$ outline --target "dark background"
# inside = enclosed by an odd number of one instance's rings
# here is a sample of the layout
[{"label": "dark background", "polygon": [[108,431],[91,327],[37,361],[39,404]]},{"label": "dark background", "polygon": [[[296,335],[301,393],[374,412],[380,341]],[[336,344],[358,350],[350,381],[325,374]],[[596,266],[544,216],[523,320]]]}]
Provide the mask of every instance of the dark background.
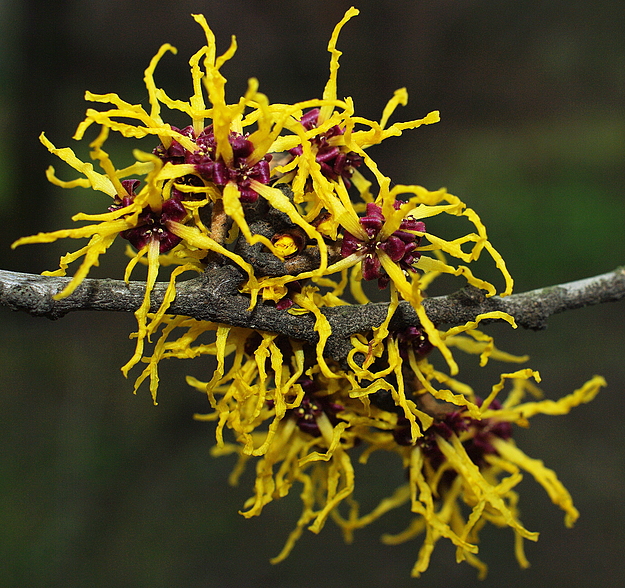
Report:
[{"label": "dark background", "polygon": [[[192,413],[206,411],[206,400],[184,384],[185,373],[206,379],[209,366],[199,361],[166,365],[156,408],[144,388],[136,396],[118,369],[132,353],[133,316],[78,313],[55,322],[1,310],[0,319],[0,587],[268,587],[478,586],[472,567],[455,564],[454,550],[442,539],[426,575],[418,581],[408,579],[420,541],[389,548],[378,543],[380,533],[400,530],[409,518],[401,511],[358,533],[352,546],[345,546],[332,522],[317,536],[307,533],[284,564],[270,565],[299,514],[297,487],[289,499],[270,505],[259,519],[246,520],[236,513],[251,492],[251,474],[234,490],[225,482],[233,460],[211,458],[212,426],[192,421]],[[448,188],[480,213],[497,248],[504,254],[520,291],[610,271],[624,260],[625,62],[625,4],[621,1],[361,0],[361,14],[342,31],[339,94],[354,96],[357,114],[377,120],[396,87],[407,86],[411,100],[392,120],[409,120],[440,109],[443,122],[413,131],[371,150],[384,172],[398,182]],[[130,102],[146,101],[142,72],[162,42],[171,42],[180,52],[163,60],[156,79],[173,96],[186,98],[191,91],[187,60],[204,42],[201,31],[188,14],[203,11],[217,36],[220,52],[227,50],[230,34],[237,34],[240,51],[224,68],[230,101],[236,101],[250,76],[259,77],[262,91],[274,102],[291,102],[320,96],[327,77],[329,35],[351,2],[98,0],[56,2],[3,0],[0,11],[0,268],[36,272],[57,267],[58,257],[78,243],[8,248],[19,236],[71,226],[72,213],[101,211],[105,201],[82,190],[65,191],[47,184],[43,170],[52,163],[63,177],[74,177],[36,139],[42,129],[57,146],[67,146],[84,112],[83,90],[118,93]],[[522,517],[529,529],[542,531],[539,543],[526,545],[532,568],[520,572],[513,558],[511,530],[484,531],[480,557],[490,565],[490,576],[479,586],[610,586],[625,575],[625,468],[622,418],[625,411],[624,308],[621,302],[553,317],[546,332],[514,332],[500,325],[489,328],[504,350],[530,354],[550,399],[566,395],[595,373],[604,374],[610,386],[593,402],[564,417],[535,417],[530,430],[515,435],[523,450],[556,469],[583,514],[573,530],[564,529],[561,513],[529,476],[520,486]],[[401,479],[399,465],[380,458],[359,474],[356,497],[370,508]],[[499,365],[480,370],[468,367],[465,374],[478,391],[494,383]],[[122,255],[93,273],[121,278]]]}]

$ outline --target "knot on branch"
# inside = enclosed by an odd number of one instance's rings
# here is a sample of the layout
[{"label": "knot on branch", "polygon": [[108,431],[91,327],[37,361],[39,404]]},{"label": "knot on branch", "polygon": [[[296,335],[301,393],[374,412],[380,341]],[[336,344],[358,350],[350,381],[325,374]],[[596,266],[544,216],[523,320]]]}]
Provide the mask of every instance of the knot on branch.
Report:
[{"label": "knot on branch", "polygon": [[[27,312],[33,316],[46,316],[53,319],[60,318],[65,312],[54,312],[55,302],[52,297],[52,293],[38,288],[27,280],[22,283],[16,285],[11,288],[11,297],[7,298],[6,304],[13,310]],[[2,291],[1,295],[4,300],[6,296],[5,292],[10,289],[6,286],[2,285]]]},{"label": "knot on branch", "polygon": [[472,285],[468,285],[449,296],[450,299],[460,305],[468,307],[476,307],[483,304],[486,300],[486,292]]}]

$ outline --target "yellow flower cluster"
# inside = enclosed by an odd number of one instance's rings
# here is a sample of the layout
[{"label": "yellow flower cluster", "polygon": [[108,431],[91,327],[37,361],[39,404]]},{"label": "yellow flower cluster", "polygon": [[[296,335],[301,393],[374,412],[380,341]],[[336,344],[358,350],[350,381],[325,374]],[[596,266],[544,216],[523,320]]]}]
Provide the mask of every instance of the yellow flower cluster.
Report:
[{"label": "yellow flower cluster", "polygon": [[[426,358],[419,356],[420,345],[406,345],[401,337],[388,337],[384,342],[386,367],[376,373],[350,372],[319,362],[309,368],[304,345],[282,336],[175,317],[169,326],[185,329],[184,334],[172,342],[164,333],[145,373],[165,357],[185,358],[204,354],[216,356],[217,367],[209,383],[188,376],[187,382],[201,392],[207,392],[213,411],[195,418],[216,423],[217,443],[211,453],[216,456],[235,454],[239,457],[229,483],[236,485],[249,460],[257,457],[254,492],[241,513],[246,517],[258,516],[265,505],[288,494],[295,483],[301,484],[302,512],[282,551],[271,561],[276,564],[287,557],[305,528],[318,534],[329,516],[340,526],[348,543],[355,532],[393,509],[407,505],[416,516],[403,533],[381,537],[386,544],[398,544],[425,533],[425,538],[411,575],[416,577],[427,569],[434,546],[442,536],[457,546],[457,561],[468,561],[484,577],[488,568],[477,556],[480,529],[488,522],[514,530],[516,556],[521,568],[529,565],[523,552],[523,539],[537,540],[538,533],[527,530],[520,521],[515,489],[526,471],[542,485],[552,501],[565,512],[565,524],[570,527],[579,516],[570,496],[553,471],[521,451],[512,440],[512,424],[528,427],[528,419],[537,414],[559,415],[593,399],[606,382],[597,375],[578,390],[558,400],[541,400],[542,393],[530,380],[540,380],[538,373],[526,368],[503,374],[483,400],[467,385],[435,369]],[[356,482],[352,458],[364,464],[375,450],[397,454],[410,479],[363,516],[353,495]],[[492,340],[481,340],[476,330],[467,335],[449,335],[447,343],[462,350],[501,361],[524,362],[528,358],[512,356],[493,347]],[[207,329],[217,333],[212,345],[193,344]],[[503,403],[497,398],[509,381],[511,389]],[[236,442],[225,441],[224,431],[233,431]],[[527,394],[537,397],[537,401],[526,401]],[[407,360],[402,359],[402,350],[407,351]]]},{"label": "yellow flower cluster", "polygon": [[[230,481],[235,484],[247,460],[257,458],[255,492],[243,509],[244,517],[257,516],[268,502],[286,496],[295,482],[302,484],[302,517],[275,562],[285,559],[305,527],[318,533],[330,516],[350,541],[353,531],[405,503],[417,517],[403,534],[382,539],[391,544],[426,533],[413,576],[425,570],[437,539],[445,537],[457,547],[457,557],[485,572],[485,565],[476,557],[478,531],[488,521],[515,531],[517,560],[523,566],[522,538],[537,539],[519,521],[515,488],[524,469],[534,476],[572,523],[577,516],[569,495],[550,469],[524,455],[511,441],[511,423],[522,424],[535,413],[561,414],[593,397],[604,383],[598,376],[561,401],[522,402],[526,392],[539,393],[528,380],[539,376],[528,368],[504,374],[484,400],[453,376],[459,371],[450,347],[481,356],[480,360],[526,361],[495,349],[492,339],[477,329],[482,319],[502,319],[515,326],[512,318],[500,311],[481,315],[474,321],[441,332],[429,319],[422,304],[425,289],[441,272],[459,276],[491,296],[498,290],[467,267],[486,250],[500,270],[504,285],[501,295],[511,294],[512,280],[477,214],[445,189],[431,191],[416,185],[392,185],[366,150],[385,139],[440,119],[436,111],[416,121],[388,124],[395,110],[407,101],[406,89],[397,90],[377,122],[355,116],[352,98],[337,98],[338,33],[358,11],[352,7],[334,29],[329,43],[330,75],[321,97],[293,104],[272,104],[251,78],[245,96],[229,105],[220,68],[236,53],[235,39],[223,55],[217,56],[214,35],[202,15],[193,16],[206,35],[206,44],[189,61],[194,93],[187,101],[170,97],[155,81],[157,62],[174,47],[163,45],[144,73],[150,108],[126,102],[115,94],[85,94],[88,101],[110,106],[105,110],[88,109],[73,138],[80,140],[93,124],[100,128],[90,147],[101,172],[66,148],[58,149],[42,134],[42,144],[83,176],[70,182],[59,179],[52,167],[47,174],[51,182],[62,187],[89,187],[112,198],[107,213],[73,216],[85,226],[22,238],[13,244],[44,243],[63,238],[89,238],[87,245],[61,258],[60,269],[46,275],[64,275],[71,262],[83,260],[59,298],[70,296],[118,236],[130,243],[126,282],[140,262],[148,267],[144,301],[137,312],[136,352],[122,369],[125,375],[139,362],[146,364],[134,387],[148,380],[155,401],[160,360],[214,355],[216,368],[208,383],[189,378],[189,384],[208,395],[213,412],[196,418],[217,422],[215,455],[237,453],[240,459]],[[248,296],[250,310],[259,304],[273,305],[282,312],[313,317],[318,338],[316,346],[281,335],[167,314],[176,293],[176,280],[181,273],[210,271],[217,263],[234,265],[241,273],[241,292]],[[371,302],[362,283],[373,279],[390,293],[387,316],[379,326],[351,337],[351,350],[343,362],[334,361],[325,349],[333,331],[323,309]],[[353,496],[355,480],[352,462],[355,446],[363,464],[373,451],[389,451],[398,455],[410,479],[368,515],[361,515]],[[151,151],[133,150],[134,164],[118,170],[103,147],[111,131],[128,138],[146,139]],[[471,232],[450,241],[430,233],[424,221],[441,213],[465,219]],[[402,299],[412,305],[422,326],[396,331],[391,321]],[[169,287],[160,308],[151,313],[151,294],[161,269],[169,266]],[[186,113],[189,126],[180,129],[164,121],[162,109]],[[426,358],[433,349],[443,356],[448,372],[437,370]],[[502,405],[496,398],[509,380],[513,388]]]}]

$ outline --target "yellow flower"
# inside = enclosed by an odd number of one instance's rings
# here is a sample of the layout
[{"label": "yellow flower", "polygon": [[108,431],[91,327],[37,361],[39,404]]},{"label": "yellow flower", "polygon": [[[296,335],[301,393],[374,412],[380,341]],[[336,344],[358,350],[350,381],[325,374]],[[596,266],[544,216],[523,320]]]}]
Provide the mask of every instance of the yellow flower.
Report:
[{"label": "yellow flower", "polygon": [[[359,516],[356,504],[347,518],[335,513],[334,518],[343,529],[346,540],[350,541],[354,530],[365,526],[392,509],[408,504],[412,513],[417,515],[403,532],[395,535],[385,534],[381,540],[387,544],[399,544],[424,533],[424,540],[412,572],[416,578],[428,568],[431,554],[439,539],[446,538],[456,546],[456,561],[466,561],[479,570],[480,579],[486,575],[487,567],[477,556],[480,529],[488,522],[500,527],[510,527],[515,533],[514,551],[521,568],[529,565],[523,551],[523,539],[538,540],[538,533],[527,530],[520,521],[517,505],[519,498],[514,490],[526,472],[542,485],[551,500],[565,512],[565,526],[572,526],[579,514],[573,505],[571,497],[554,472],[537,459],[530,458],[518,448],[512,439],[512,423],[528,427],[527,418],[536,414],[566,414],[574,407],[592,400],[605,383],[603,378],[596,376],[575,392],[556,401],[549,400],[521,402],[527,391],[536,393],[536,389],[527,379],[538,376],[529,369],[504,375],[482,404],[480,418],[471,417],[469,412],[449,405],[433,405],[438,413],[433,423],[415,443],[411,441],[409,422],[401,418],[393,432],[370,435],[363,456],[365,460],[375,450],[398,452],[409,475],[409,482],[382,501],[369,515]],[[512,389],[507,399],[501,404],[495,399],[507,380],[512,381]]]},{"label": "yellow flower", "polygon": [[[539,397],[541,393],[529,380],[540,376],[528,368],[505,374],[484,399],[478,398],[470,387],[438,372],[424,358],[433,347],[414,331],[389,337],[382,355],[390,366],[375,373],[361,368],[350,374],[332,364],[307,366],[304,349],[296,342],[270,334],[213,325],[217,338],[212,346],[190,346],[207,325],[181,318],[178,326],[191,327],[164,355],[181,357],[207,353],[217,355],[217,369],[210,383],[188,378],[190,384],[208,395],[215,412],[195,418],[217,422],[217,442],[212,455],[239,454],[239,461],[229,481],[235,485],[249,460],[257,457],[254,495],[245,503],[242,514],[247,517],[260,515],[265,505],[288,494],[296,483],[301,485],[302,512],[282,551],[271,561],[276,564],[286,558],[305,529],[319,533],[329,516],[340,526],[348,543],[356,529],[366,526],[390,510],[408,504],[416,517],[403,533],[382,537],[387,544],[401,543],[425,532],[425,539],[412,573],[417,576],[427,569],[432,551],[440,538],[448,538],[457,548],[457,561],[467,560],[484,577],[487,567],[478,557],[478,534],[486,522],[515,531],[515,555],[521,566],[527,566],[522,539],[537,540],[538,533],[527,530],[520,520],[515,489],[526,471],[544,487],[552,501],[565,512],[565,524],[570,527],[578,516],[570,496],[553,471],[521,451],[512,440],[512,424],[528,427],[528,419],[535,414],[567,414],[572,407],[591,401],[605,383],[602,377],[595,377],[577,391],[557,401],[546,400],[524,401],[527,393]],[[364,463],[375,450],[399,454],[410,481],[384,500],[370,513],[362,516],[353,495],[357,487],[350,456],[357,445],[361,449],[360,461]],[[448,335],[448,339],[464,351],[497,359],[517,362],[527,360],[498,351],[490,340],[471,328],[466,335]],[[506,400],[500,404],[498,396],[509,381],[513,386]],[[226,441],[224,434],[230,428],[237,443]],[[356,374],[372,383],[362,388]],[[433,387],[436,381],[451,389]],[[347,514],[340,512],[347,503]]]},{"label": "yellow flower", "polygon": [[[212,452],[216,456],[234,453],[239,454],[239,461],[230,478],[230,484],[236,484],[247,462],[253,457],[258,456],[253,496],[245,503],[242,513],[246,518],[260,515],[265,505],[288,494],[295,483],[301,484],[302,513],[282,551],[270,561],[277,563],[286,558],[305,529],[318,533],[340,505],[350,498],[355,488],[354,471],[349,453],[371,427],[393,428],[397,421],[396,416],[371,407],[349,397],[347,382],[341,379],[327,378],[316,365],[302,374],[303,363],[296,362],[301,349],[294,349],[291,363],[273,344],[271,335],[254,333],[247,338],[246,348],[252,349],[251,340],[261,340],[253,355],[246,359],[235,357],[229,375],[206,384],[188,377],[190,384],[202,391],[207,390],[216,413],[195,416],[200,420],[217,420],[217,443]],[[223,440],[224,425],[235,432],[237,443],[228,443]],[[272,372],[274,385],[270,387],[268,373]],[[286,367],[290,364],[299,366],[294,370]],[[223,395],[216,401],[215,393]],[[287,349],[287,343],[283,341],[281,346]],[[230,379],[226,386],[219,385]]]},{"label": "yellow flower", "polygon": [[[511,439],[513,423],[524,426],[533,414],[562,414],[594,397],[604,382],[599,376],[562,400],[524,402],[525,392],[539,393],[529,379],[539,375],[528,368],[505,374],[482,401],[469,385],[455,379],[458,369],[452,348],[479,356],[480,366],[492,359],[518,363],[527,360],[496,349],[493,339],[478,329],[482,320],[503,320],[516,327],[512,317],[502,312],[489,312],[443,331],[431,322],[422,303],[427,286],[442,273],[453,275],[493,296],[498,289],[468,268],[486,251],[504,278],[501,295],[511,294],[513,281],[477,213],[444,189],[429,191],[420,186],[391,183],[368,153],[369,148],[408,129],[439,121],[438,111],[412,121],[389,124],[392,114],[409,96],[404,88],[395,91],[377,122],[357,116],[352,98],[338,99],[339,33],[358,11],[350,7],[329,40],[330,74],[321,97],[290,104],[271,103],[251,77],[245,95],[229,104],[221,68],[237,51],[234,37],[226,53],[217,56],[215,37],[203,15],[192,16],[204,31],[206,42],[189,60],[193,92],[187,100],[172,98],[155,82],[157,63],[175,47],[165,43],[144,71],[149,107],[124,101],[116,94],[86,94],[86,100],[105,106],[102,111],[89,107],[73,138],[81,140],[94,124],[100,131],[90,145],[94,164],[81,161],[70,148],[57,148],[42,134],[41,143],[82,176],[65,182],[51,168],[46,172],[51,183],[65,188],[88,187],[111,198],[103,214],[73,216],[85,226],[21,238],[13,244],[46,243],[62,238],[88,238],[87,245],[60,258],[60,269],[48,275],[64,275],[71,263],[83,260],[59,298],[71,295],[118,236],[129,241],[126,282],[139,264],[147,265],[146,293],[136,314],[135,353],[122,369],[125,374],[140,361],[146,365],[135,382],[135,391],[146,380],[156,403],[160,362],[168,358],[187,359],[213,355],[217,367],[205,382],[188,377],[189,384],[206,395],[213,412],[196,418],[216,423],[214,455],[237,453],[240,459],[229,481],[236,483],[247,461],[256,460],[254,492],[243,508],[244,517],[258,516],[266,504],[287,495],[295,484],[301,484],[302,514],[274,564],[285,559],[306,527],[317,534],[331,517],[342,529],[345,539],[389,510],[407,504],[416,517],[403,534],[382,538],[389,544],[426,534],[412,575],[424,572],[437,541],[444,536],[456,546],[458,561],[466,560],[484,575],[487,567],[476,556],[479,530],[488,522],[514,530],[517,561],[525,567],[522,540],[538,538],[521,524],[514,487],[528,471],[564,511],[567,526],[579,516],[567,491],[550,469],[521,452]],[[277,311],[310,316],[318,339],[308,344],[288,336],[168,314],[180,274],[205,271],[208,258],[237,267],[245,278],[239,291],[248,297],[250,311],[258,304],[273,305]],[[389,290],[387,317],[370,331],[353,334],[348,357],[332,359],[327,347],[333,333],[325,308],[370,303],[362,282],[372,280]],[[355,446],[364,464],[374,450],[399,455],[409,481],[363,517],[353,496],[357,486],[352,461]],[[134,164],[118,170],[103,147],[111,131],[131,139],[146,139],[147,152],[133,150]],[[425,224],[438,215],[450,215],[469,225],[465,235],[449,240],[437,235]],[[394,331],[392,319],[402,300],[411,303],[421,326]],[[167,267],[169,283],[160,307],[151,311],[151,294],[161,269]],[[185,114],[190,119],[183,129],[171,125],[162,118],[162,107]],[[448,374],[434,367],[427,356],[436,349],[446,362]],[[496,398],[510,380],[513,390],[501,405]]]},{"label": "yellow flower", "polygon": [[[167,52],[177,52],[169,43],[162,46],[144,72],[149,108],[125,101],[116,94],[86,94],[86,100],[109,106],[106,110],[88,109],[73,138],[80,140],[92,125],[100,125],[100,134],[91,144],[91,155],[104,173],[77,158],[71,148],[58,149],[42,135],[45,146],[85,177],[70,181],[59,180],[51,167],[47,177],[62,187],[88,186],[113,198],[108,212],[98,215],[75,215],[74,220],[88,222],[86,226],[23,238],[13,244],[42,243],[62,238],[91,238],[87,245],[61,259],[59,270],[52,275],[64,275],[70,263],[85,258],[61,297],[70,295],[119,235],[136,248],[124,276],[127,281],[137,263],[148,261],[147,293],[137,314],[136,352],[123,369],[124,373],[141,360],[146,340],[157,330],[175,293],[174,273],[168,297],[153,318],[148,317],[151,290],[162,266],[177,260],[187,270],[202,271],[200,261],[209,251],[240,267],[248,277],[242,291],[250,293],[250,309],[260,297],[286,308],[291,304],[290,284],[310,280],[336,291],[342,287],[327,278],[338,273],[344,281],[346,269],[363,261],[365,278],[369,278],[368,262],[373,260],[404,298],[414,305],[432,342],[441,348],[453,371],[453,360],[422,309],[422,285],[415,271],[418,267],[427,283],[429,275],[446,272],[464,276],[469,282],[494,294],[494,287],[473,275],[466,265],[454,267],[441,261],[442,251],[467,263],[476,260],[484,248],[491,253],[506,279],[505,295],[513,284],[476,213],[442,189],[433,193],[416,186],[390,186],[390,179],[383,176],[365,150],[391,136],[438,120],[438,112],[421,119],[387,126],[396,106],[407,103],[406,89],[398,90],[385,108],[380,123],[355,116],[352,99],[337,99],[338,37],[343,25],[359,11],[352,8],[335,28],[329,43],[330,75],[321,98],[289,105],[272,103],[258,91],[258,80],[250,79],[245,95],[230,105],[225,98],[226,80],[219,70],[236,52],[235,38],[225,53],[217,57],[215,38],[203,15],[193,15],[205,32],[206,44],[189,59],[193,93],[186,101],[170,97],[155,81],[156,66]],[[112,130],[127,138],[152,139],[152,154],[134,150],[135,164],[117,170],[102,146]],[[467,217],[476,230],[452,242],[430,235],[419,220],[443,213]],[[290,260],[282,270],[268,276],[239,254],[238,238],[282,261]],[[374,244],[357,213],[365,204],[379,207],[385,219]],[[269,236],[254,226],[269,210],[281,215],[287,230]],[[190,124],[182,129],[172,126],[162,118],[162,107],[187,114]],[[371,184],[356,168],[362,164],[373,174],[381,189],[374,205],[369,190]],[[411,252],[397,253],[398,235],[407,235],[416,242]],[[273,154],[290,154],[291,163],[271,168]],[[352,180],[363,203],[354,204],[348,190]],[[323,341],[330,337],[329,326],[318,316]],[[349,239],[358,239],[367,246],[350,252]],[[352,271],[352,293],[358,298],[360,291]],[[435,259],[421,254],[430,250],[439,255]],[[323,345],[318,347],[319,361],[323,363]],[[310,262],[297,265],[300,254]],[[415,246],[424,237],[430,244]],[[412,273],[412,283],[407,280],[405,272]],[[228,244],[228,233],[236,245]],[[408,194],[407,203],[399,199]]]}]

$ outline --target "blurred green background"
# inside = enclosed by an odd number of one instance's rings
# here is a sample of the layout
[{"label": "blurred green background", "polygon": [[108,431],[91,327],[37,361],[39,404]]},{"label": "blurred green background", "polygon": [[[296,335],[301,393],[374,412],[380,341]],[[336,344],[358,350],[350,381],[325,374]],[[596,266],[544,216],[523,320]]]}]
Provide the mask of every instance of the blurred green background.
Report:
[{"label": "blurred green background", "polygon": [[[250,474],[233,490],[225,482],[233,460],[211,458],[212,426],[192,421],[192,413],[207,411],[206,400],[184,384],[185,373],[206,379],[208,367],[200,361],[165,365],[158,407],[143,389],[134,397],[118,369],[132,353],[133,316],[79,313],[55,322],[0,310],[0,337],[0,587],[233,587],[276,588],[414,586],[615,586],[625,574],[625,445],[621,421],[625,408],[625,314],[622,302],[553,317],[546,332],[514,332],[500,325],[489,328],[505,350],[532,355],[531,366],[541,371],[545,391],[553,399],[570,392],[595,373],[602,373],[610,384],[592,404],[578,408],[569,417],[535,417],[531,428],[515,435],[522,449],[556,469],[583,514],[573,530],[564,529],[561,514],[531,479],[521,483],[523,520],[530,529],[541,531],[540,542],[526,546],[532,568],[520,572],[512,555],[512,532],[494,529],[484,532],[480,556],[491,566],[488,579],[479,584],[471,567],[455,564],[453,548],[441,541],[427,574],[419,580],[408,579],[420,542],[387,548],[377,541],[381,532],[401,530],[408,514],[399,512],[360,532],[349,547],[330,522],[319,536],[305,535],[286,563],[269,565],[299,515],[297,492],[249,522],[236,513],[252,488]],[[625,172],[625,3],[621,1],[361,0],[361,14],[342,31],[339,95],[352,95],[359,115],[376,119],[395,89],[406,85],[411,99],[394,120],[417,118],[438,108],[443,122],[413,131],[371,150],[383,171],[399,183],[419,183],[433,190],[444,185],[478,211],[516,279],[517,292],[609,271],[625,260]],[[70,226],[75,211],[96,212],[107,204],[85,191],[64,191],[47,184],[43,170],[51,164],[67,172],[37,141],[41,130],[58,146],[67,146],[85,110],[83,91],[116,92],[131,102],[146,101],[142,72],[162,42],[171,42],[180,52],[163,60],[156,79],[173,96],[189,96],[188,58],[203,42],[201,31],[188,14],[203,11],[214,30],[222,52],[236,33],[240,50],[223,71],[229,80],[228,97],[234,102],[254,75],[272,102],[287,102],[320,96],[327,77],[327,40],[350,1],[251,1],[3,0],[0,11],[0,268],[33,272],[54,268],[70,243],[8,249],[18,236]],[[356,497],[370,507],[402,478],[397,464],[380,458],[360,474]],[[477,389],[491,385],[498,366],[465,372]],[[94,275],[121,277],[121,259],[103,265]]]}]

